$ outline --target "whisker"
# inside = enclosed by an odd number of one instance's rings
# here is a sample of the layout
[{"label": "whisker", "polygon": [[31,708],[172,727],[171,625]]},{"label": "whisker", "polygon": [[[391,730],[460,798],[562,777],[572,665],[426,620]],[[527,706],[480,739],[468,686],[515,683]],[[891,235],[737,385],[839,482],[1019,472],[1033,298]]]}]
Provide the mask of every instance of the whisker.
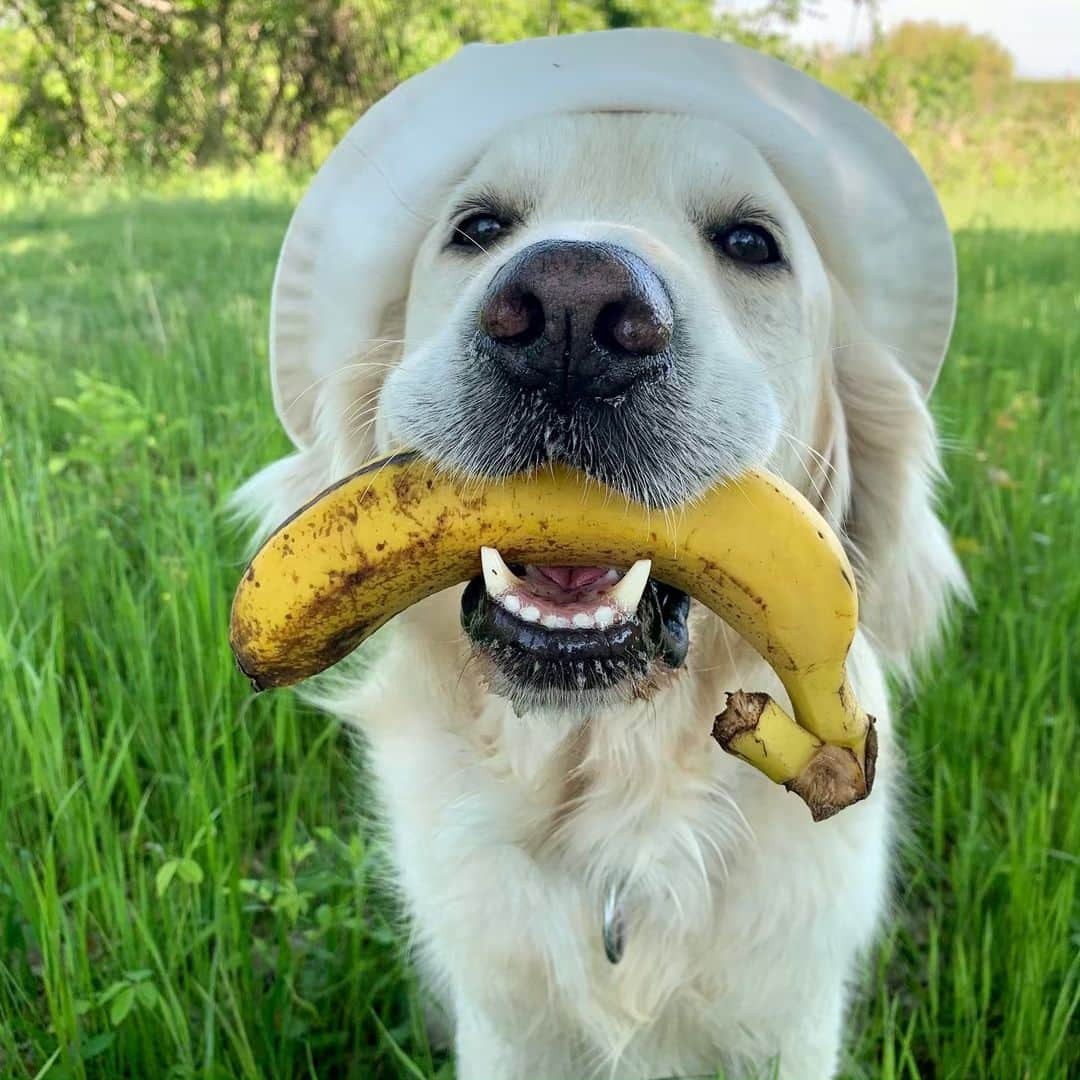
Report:
[{"label": "whisker", "polygon": [[[799,443],[801,442],[784,430],[779,433],[793,446],[797,459],[817,497],[822,507],[827,509],[827,500],[810,469],[803,459]],[[831,481],[826,473],[826,482],[831,488]]]},{"label": "whisker", "polygon": [[[337,367],[314,380],[298,394],[293,399],[287,406],[287,410],[291,410],[305,395],[331,378],[339,377],[345,372],[359,368],[382,366],[377,363],[361,359],[360,361],[350,361]],[[380,342],[369,350],[359,355],[363,358],[371,355],[390,344],[401,344],[400,339],[368,339]],[[395,364],[386,364],[386,368],[393,368]]]},{"label": "whisker", "polygon": [[[894,353],[898,356],[902,356],[905,352],[900,348],[872,339],[849,342],[828,346],[825,351],[832,353],[853,348],[870,347],[878,346]],[[769,370],[776,370],[799,363],[805,363],[813,359],[815,353],[811,353],[769,365]]]},{"label": "whisker", "polygon": [[[378,161],[360,147],[346,140],[345,145],[354,153],[363,158],[379,175],[390,192],[402,208],[411,216],[419,222],[426,225],[433,225],[438,222],[438,218],[418,211],[404,198],[394,182]],[[486,256],[490,252],[474,238],[469,236],[455,226],[453,232],[474,244]]]},{"label": "whisker", "polygon": [[388,189],[403,209],[421,223],[429,225],[435,224],[437,219],[429,215],[416,210],[400,193],[395,183],[375,158],[353,142],[346,136],[343,145],[367,162],[379,175],[386,185]]},{"label": "whisker", "polygon": [[453,233],[462,237],[472,243],[485,255],[489,254],[488,249],[484,247],[481,243],[458,228],[454,226]]},{"label": "whisker", "polygon": [[731,643],[729,632],[726,628],[722,628],[722,636],[729,659],[731,670],[734,672],[736,681],[739,685],[739,689],[743,688],[744,681],[738,663],[735,658]]},{"label": "whisker", "polygon": [[352,425],[358,423],[365,423],[377,418],[378,401],[376,396],[365,401],[358,402],[352,410],[341,418],[347,429]]}]

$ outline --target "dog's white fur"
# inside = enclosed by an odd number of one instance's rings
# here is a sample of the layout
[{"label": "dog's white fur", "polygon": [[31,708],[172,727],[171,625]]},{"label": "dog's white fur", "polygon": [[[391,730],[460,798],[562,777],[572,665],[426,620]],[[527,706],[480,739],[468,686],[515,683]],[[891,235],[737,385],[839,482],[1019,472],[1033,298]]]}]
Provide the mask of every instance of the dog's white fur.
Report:
[{"label": "dog's white fur", "polygon": [[[709,730],[728,690],[741,687],[786,696],[771,670],[711,614],[694,606],[688,664],[649,700],[597,712],[518,716],[482,683],[458,622],[460,588],[434,597],[394,620],[369,677],[344,680],[319,700],[362,732],[388,825],[421,968],[452,1019],[460,1080],[548,1080],[591,1077],[643,1078],[711,1073],[821,1080],[835,1075],[855,963],[886,911],[891,840],[897,828],[899,759],[883,674],[886,666],[903,672],[934,635],[949,595],[964,588],[962,575],[934,509],[937,456],[933,425],[918,389],[886,342],[867,341],[853,304],[837,288],[794,204],[759,153],[731,130],[703,119],[635,114],[547,117],[501,138],[452,193],[417,256],[409,296],[386,316],[386,343],[357,342],[357,362],[319,385],[315,445],[263,470],[238,495],[264,533],[313,494],[374,454],[408,442],[450,459],[437,430],[474,404],[456,396],[457,341],[485,284],[509,254],[544,236],[612,239],[648,258],[668,284],[694,347],[686,377],[695,397],[687,425],[711,425],[729,469],[763,461],[805,491],[842,533],[857,569],[863,614],[849,669],[862,704],[878,718],[880,765],[872,798],[816,825],[798,800],[716,747]],[[701,236],[701,218],[745,195],[764,205],[781,224],[793,271],[770,278],[723,265]],[[467,259],[443,251],[456,197],[488,185],[528,201],[528,223],[497,251]],[[621,964],[609,965],[601,947],[601,912],[607,886],[624,879],[628,941]]]}]

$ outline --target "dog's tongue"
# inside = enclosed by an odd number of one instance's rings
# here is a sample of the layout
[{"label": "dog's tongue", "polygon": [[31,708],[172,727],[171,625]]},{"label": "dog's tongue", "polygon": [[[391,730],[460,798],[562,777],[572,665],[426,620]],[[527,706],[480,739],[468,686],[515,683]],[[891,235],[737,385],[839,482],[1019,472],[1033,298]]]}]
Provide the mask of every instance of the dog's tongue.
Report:
[{"label": "dog's tongue", "polygon": [[526,591],[535,598],[543,599],[554,605],[565,604],[576,604],[597,598],[613,586],[620,578],[620,573],[611,567],[594,566],[540,565],[526,564],[521,582]]},{"label": "dog's tongue", "polygon": [[538,565],[533,568],[540,575],[565,590],[580,590],[594,584],[610,572],[608,567]]}]

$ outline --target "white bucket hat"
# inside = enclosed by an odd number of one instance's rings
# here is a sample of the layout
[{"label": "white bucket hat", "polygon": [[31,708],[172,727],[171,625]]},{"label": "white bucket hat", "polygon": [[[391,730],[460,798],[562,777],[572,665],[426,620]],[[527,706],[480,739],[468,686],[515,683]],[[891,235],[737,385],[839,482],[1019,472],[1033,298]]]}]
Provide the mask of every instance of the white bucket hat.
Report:
[{"label": "white bucket hat", "polygon": [[944,356],[955,312],[956,284],[954,246],[940,206],[926,175],[899,139],[864,109],[783,63],[745,48],[689,34],[655,29],[630,29],[526,40],[509,45],[468,45],[451,59],[401,84],[362,115],[320,168],[292,217],[278,262],[271,304],[270,363],[275,408],[289,436],[301,449],[312,443],[316,383],[356,357],[377,334],[386,305],[405,297],[413,258],[446,190],[463,175],[499,131],[537,114],[628,109],[717,117],[759,147],[801,212],[829,269],[846,289],[868,334],[892,350],[928,396]]}]

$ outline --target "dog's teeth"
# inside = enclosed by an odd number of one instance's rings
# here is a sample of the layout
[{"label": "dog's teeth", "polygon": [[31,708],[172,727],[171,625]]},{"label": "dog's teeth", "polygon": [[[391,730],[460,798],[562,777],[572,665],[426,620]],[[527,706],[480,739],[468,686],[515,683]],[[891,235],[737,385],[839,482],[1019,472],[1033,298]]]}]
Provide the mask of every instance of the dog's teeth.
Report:
[{"label": "dog's teeth", "polygon": [[570,630],[603,629],[634,615],[650,575],[651,560],[639,560],[610,588],[605,597],[606,602],[592,610],[578,611],[571,616],[542,611],[538,605],[530,602],[527,583],[510,571],[498,550],[492,547],[481,547],[480,552],[483,577],[487,594],[507,611],[526,623],[539,623],[549,629]]},{"label": "dog's teeth", "polygon": [[550,613],[543,616],[541,623],[545,628],[565,630],[580,624],[571,621],[571,619],[565,616]]},{"label": "dog's teeth", "polygon": [[[521,587],[523,583],[519,578],[510,571],[497,549],[484,546],[480,550],[483,578],[488,595],[497,600],[516,587]],[[515,610],[505,603],[509,610]]]},{"label": "dog's teeth", "polygon": [[651,570],[651,560],[637,560],[633,565],[608,594],[608,599],[623,615],[631,616],[635,613],[649,578]]}]

